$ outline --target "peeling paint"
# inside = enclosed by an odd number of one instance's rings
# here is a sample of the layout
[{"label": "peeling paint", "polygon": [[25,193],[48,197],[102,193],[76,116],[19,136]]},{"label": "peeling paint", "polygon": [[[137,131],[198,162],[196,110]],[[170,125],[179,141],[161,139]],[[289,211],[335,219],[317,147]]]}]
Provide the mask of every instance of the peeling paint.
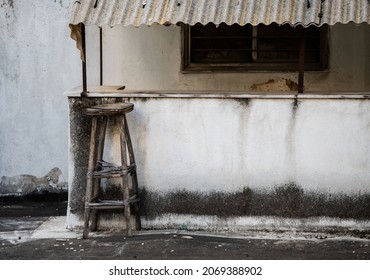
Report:
[{"label": "peeling paint", "polygon": [[19,175],[10,177],[6,176],[1,176],[0,187],[0,196],[23,196],[33,194],[62,193],[67,191],[67,183],[64,181],[60,181],[59,179],[62,174],[61,170],[57,166],[51,170],[44,176],[39,178],[35,176],[31,175]]},{"label": "peeling paint", "polygon": [[273,92],[282,91],[297,91],[298,89],[298,84],[290,79],[282,78],[281,78],[277,80],[271,79],[264,83],[258,84],[254,84],[249,88],[254,91],[275,91]]}]

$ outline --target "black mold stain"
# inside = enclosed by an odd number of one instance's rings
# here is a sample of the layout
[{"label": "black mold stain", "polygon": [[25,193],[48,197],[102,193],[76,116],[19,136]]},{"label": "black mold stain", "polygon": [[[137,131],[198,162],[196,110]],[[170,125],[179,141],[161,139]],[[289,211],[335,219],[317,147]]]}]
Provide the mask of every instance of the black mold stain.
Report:
[{"label": "black mold stain", "polygon": [[[9,19],[10,20],[11,18],[15,18],[15,14],[14,9],[15,8],[14,3],[16,1],[12,0],[3,0],[1,4],[0,3],[0,8],[3,8],[5,11],[5,19]],[[7,22],[7,26],[9,27],[11,26],[10,22]]]},{"label": "black mold stain", "polygon": [[230,193],[224,192],[214,192],[210,193],[198,192],[191,192],[183,189],[166,193],[161,193],[149,191],[144,187],[140,190],[141,208],[141,215],[150,219],[166,213],[181,214],[206,215],[215,215],[221,217],[244,216],[274,216],[294,218],[305,218],[322,216],[351,219],[370,219],[370,194],[357,194],[351,195],[340,193],[336,194],[332,194],[321,192],[309,192],[305,191],[299,186],[294,183],[289,183],[266,190],[258,190],[246,187],[242,191]]},{"label": "black mold stain", "polygon": [[91,118],[83,114],[84,107],[107,103],[125,102],[123,98],[69,98],[70,134],[70,152],[73,157],[73,172],[74,176],[72,180],[72,185],[68,187],[70,189],[68,201],[71,213],[83,215],[85,191],[87,176],[87,169],[89,153],[89,148],[91,128]]},{"label": "black mold stain", "polygon": [[42,192],[35,192],[20,196],[14,195],[4,196],[0,196],[0,203],[12,203],[31,202],[54,202],[67,201],[68,196],[68,192],[66,191],[62,191],[58,193],[54,193],[46,191]]},{"label": "black mold stain", "polygon": [[277,212],[277,216],[292,217],[296,214],[295,213],[299,211],[299,208],[303,200],[303,196],[304,194],[303,189],[298,186],[294,183],[290,183],[285,185],[280,186],[275,189],[276,203],[275,207]]},{"label": "black mold stain", "polygon": [[294,117],[298,109],[301,102],[300,100],[299,102],[297,98],[295,98],[292,104],[292,108],[293,114]]},{"label": "black mold stain", "polygon": [[130,103],[131,102],[132,102],[134,103],[138,101],[138,102],[142,102],[144,103],[148,101],[150,101],[148,100],[153,98],[143,97],[137,98],[133,97],[128,99]]},{"label": "black mold stain", "polygon": [[288,126],[288,132],[286,136],[287,149],[288,155],[288,160],[291,167],[293,169],[295,165],[295,153],[296,155],[295,148],[295,142],[296,128],[297,130],[296,124],[296,120],[298,112],[299,107],[301,102],[296,97],[293,102],[291,104],[291,115]]},{"label": "black mold stain", "polygon": [[7,6],[14,9],[14,0],[3,0],[1,5],[0,6],[1,7]]},{"label": "black mold stain", "polygon": [[145,103],[151,101],[158,101],[166,99],[171,99],[170,97],[166,98],[162,97],[128,97],[127,100],[127,102],[131,102],[134,103],[138,102]]},{"label": "black mold stain", "polygon": [[241,107],[248,108],[250,105],[250,100],[251,102],[250,98],[237,98],[232,100],[236,101]]},{"label": "black mold stain", "polygon": [[62,6],[63,8],[63,0],[54,0],[54,3],[57,3],[58,2],[61,8]]}]

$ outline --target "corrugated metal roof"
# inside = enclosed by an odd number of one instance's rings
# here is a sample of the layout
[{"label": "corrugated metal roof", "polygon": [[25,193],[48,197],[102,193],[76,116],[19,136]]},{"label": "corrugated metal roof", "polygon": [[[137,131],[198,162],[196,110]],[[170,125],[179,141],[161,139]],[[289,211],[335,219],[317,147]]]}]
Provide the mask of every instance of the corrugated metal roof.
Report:
[{"label": "corrugated metal roof", "polygon": [[[267,25],[275,22],[279,24],[286,23],[308,25],[312,24],[316,25],[355,22],[355,23],[370,22],[370,4],[368,0],[248,0],[80,0],[73,3],[70,24],[84,23],[88,25],[107,26],[121,25],[128,26],[152,25],[153,23],[164,24],[175,24],[179,22],[192,25],[199,23],[205,24],[212,22],[216,24],[225,23],[230,25],[236,23],[242,25],[248,24],[257,25],[261,23]],[[322,17],[318,16],[322,13]]]}]

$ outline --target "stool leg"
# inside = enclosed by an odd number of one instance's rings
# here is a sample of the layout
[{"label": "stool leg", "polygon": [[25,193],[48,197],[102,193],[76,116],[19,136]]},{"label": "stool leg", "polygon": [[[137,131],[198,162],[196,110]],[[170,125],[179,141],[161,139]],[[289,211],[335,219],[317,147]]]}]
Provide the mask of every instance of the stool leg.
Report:
[{"label": "stool leg", "polygon": [[[127,120],[125,114],[124,116],[124,127],[127,146],[128,151],[129,155],[130,164],[135,164],[135,160],[134,153],[133,149]],[[140,210],[139,202],[135,202],[134,207],[134,212],[136,223],[136,230],[140,230],[141,229]],[[132,177],[132,191],[133,195],[138,194],[138,183],[136,169],[136,165],[135,168],[131,175]]]},{"label": "stool leg", "polygon": [[92,193],[93,189],[93,178],[90,176],[94,170],[94,166],[96,161],[96,143],[97,121],[97,117],[93,117],[92,120],[91,132],[90,141],[90,147],[88,165],[87,183],[86,186],[85,202],[84,219],[84,225],[83,238],[87,238],[89,233],[89,228],[90,210],[87,203],[91,202]]},{"label": "stool leg", "polygon": [[[95,164],[94,168],[96,168],[96,163],[102,160],[103,158],[104,147],[105,141],[106,130],[108,121],[107,117],[102,116],[100,119],[97,130],[98,136],[97,134],[98,139],[97,148],[97,152]],[[95,178],[93,184],[92,199],[97,199],[95,198],[99,197],[101,180],[100,178]],[[91,230],[96,232],[97,228],[97,211],[98,210],[94,209],[91,212]]]},{"label": "stool leg", "polygon": [[[125,214],[126,224],[127,234],[128,236],[132,236],[131,215],[129,197],[130,199],[128,180],[128,175],[126,175],[122,176],[123,199],[126,202],[124,210]],[[121,148],[121,160],[122,166],[128,166],[127,159],[126,138],[125,133],[126,129],[125,128],[126,123],[125,122],[125,116],[124,114],[121,120],[120,138]]]}]

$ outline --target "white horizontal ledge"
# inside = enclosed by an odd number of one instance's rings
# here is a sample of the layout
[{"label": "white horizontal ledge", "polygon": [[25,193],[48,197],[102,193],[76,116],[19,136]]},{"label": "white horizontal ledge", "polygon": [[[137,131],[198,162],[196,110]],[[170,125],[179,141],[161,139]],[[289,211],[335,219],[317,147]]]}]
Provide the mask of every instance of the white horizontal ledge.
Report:
[{"label": "white horizontal ledge", "polygon": [[[120,86],[89,86],[87,96],[91,98],[103,98],[107,97],[130,98],[199,98],[222,99],[233,99],[237,98],[252,99],[370,99],[370,92],[309,92],[301,94],[298,94],[294,92],[236,92],[214,91],[175,91],[153,90],[135,90],[135,91],[123,89],[124,90],[119,90]],[[82,87],[78,87],[67,91],[63,95],[76,98],[81,97]]]}]

